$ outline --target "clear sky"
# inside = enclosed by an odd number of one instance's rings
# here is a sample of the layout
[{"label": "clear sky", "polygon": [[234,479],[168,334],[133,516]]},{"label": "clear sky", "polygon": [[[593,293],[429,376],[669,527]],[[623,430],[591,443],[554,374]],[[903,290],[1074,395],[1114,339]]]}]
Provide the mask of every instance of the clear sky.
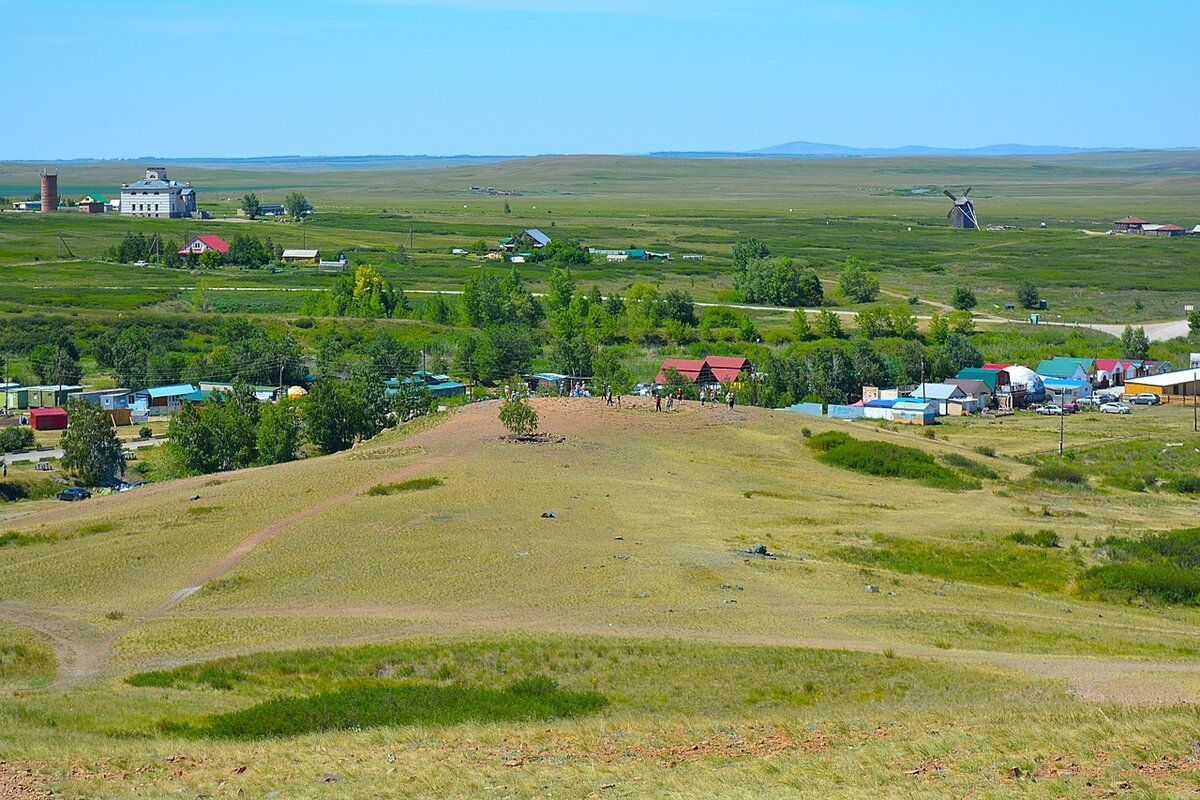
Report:
[{"label": "clear sky", "polygon": [[798,140],[858,146],[926,145],[964,147],[1001,143],[1153,147],[1200,146],[1200,10],[1194,0],[1146,3],[1065,0],[952,2],[915,0],[303,0],[1,0],[0,5],[0,159],[289,155],[623,153],[663,150],[745,150]]}]

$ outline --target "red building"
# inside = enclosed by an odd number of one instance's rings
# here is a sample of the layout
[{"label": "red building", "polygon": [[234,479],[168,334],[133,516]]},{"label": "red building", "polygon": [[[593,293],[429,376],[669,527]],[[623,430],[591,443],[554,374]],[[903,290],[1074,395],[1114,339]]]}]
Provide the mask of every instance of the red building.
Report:
[{"label": "red building", "polygon": [[36,408],[29,411],[31,429],[38,431],[63,430],[68,427],[68,414],[63,408]]},{"label": "red building", "polygon": [[187,255],[192,254],[199,255],[208,250],[215,250],[223,254],[227,253],[229,249],[229,245],[221,236],[214,234],[201,234],[190,239],[187,244],[178,251],[178,255]]}]

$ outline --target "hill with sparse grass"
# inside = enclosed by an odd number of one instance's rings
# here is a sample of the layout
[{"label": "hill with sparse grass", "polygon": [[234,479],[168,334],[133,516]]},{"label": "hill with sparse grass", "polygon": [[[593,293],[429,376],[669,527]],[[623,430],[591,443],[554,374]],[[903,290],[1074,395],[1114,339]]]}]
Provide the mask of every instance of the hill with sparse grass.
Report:
[{"label": "hill with sparse grass", "polygon": [[[1129,589],[1130,569],[1114,593],[1095,571],[1122,559],[1192,558],[1190,533],[1136,544],[1144,534],[1193,528],[1197,500],[1179,493],[1107,486],[1105,445],[1072,456],[1085,484],[1039,479],[1058,424],[1038,417],[952,421],[933,429],[838,423],[778,411],[698,407],[657,415],[648,400],[628,397],[619,410],[592,399],[535,401],[542,430],[556,435],[554,444],[506,441],[495,403],[479,403],[389,432],[340,455],[170,482],[77,504],[31,501],[0,525],[0,713],[9,736],[4,758],[33,772],[0,773],[0,787],[111,797],[228,793],[355,797],[398,796],[530,796],[549,785],[570,796],[727,797],[770,786],[772,795],[958,797],[987,786],[991,796],[1081,796],[1101,787],[1176,797],[1195,789],[1200,609]],[[1193,441],[1190,416],[1173,407],[1144,412],[1144,437]],[[1092,442],[1119,441],[1125,420],[1097,415],[1077,421]]]}]

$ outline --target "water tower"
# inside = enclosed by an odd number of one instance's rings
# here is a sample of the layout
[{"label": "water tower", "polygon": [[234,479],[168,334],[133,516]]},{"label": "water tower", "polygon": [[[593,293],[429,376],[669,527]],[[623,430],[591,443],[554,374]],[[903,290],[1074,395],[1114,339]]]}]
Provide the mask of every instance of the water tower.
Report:
[{"label": "water tower", "polygon": [[42,213],[47,213],[56,211],[58,206],[57,175],[48,173],[44,169],[41,175],[41,204],[40,209]]}]

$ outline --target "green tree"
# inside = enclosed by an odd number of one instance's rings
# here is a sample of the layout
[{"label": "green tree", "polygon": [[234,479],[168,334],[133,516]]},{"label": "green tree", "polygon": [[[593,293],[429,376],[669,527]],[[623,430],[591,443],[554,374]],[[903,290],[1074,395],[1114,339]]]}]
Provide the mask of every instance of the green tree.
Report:
[{"label": "green tree", "polygon": [[320,379],[312,384],[303,404],[302,415],[308,440],[324,453],[328,454],[349,448],[355,442],[361,427],[361,404],[356,402],[348,382],[337,380]]},{"label": "green tree", "polygon": [[962,286],[958,286],[953,289],[951,303],[957,310],[969,311],[977,306],[977,300],[974,292],[968,287]]},{"label": "green tree", "polygon": [[891,317],[887,309],[880,306],[872,306],[858,312],[856,319],[857,328],[860,334],[870,340],[891,333]]},{"label": "green tree", "polygon": [[220,267],[223,261],[223,257],[222,253],[214,248],[208,248],[200,256],[199,263],[202,268],[209,269],[215,269]]},{"label": "green tree", "polygon": [[255,193],[247,193],[242,199],[240,206],[245,215],[251,219],[255,219],[259,216],[261,205]]},{"label": "green tree", "polygon": [[529,435],[537,431],[538,424],[538,416],[535,409],[518,396],[514,396],[503,403],[499,412],[499,418],[501,422],[510,433],[520,436]]},{"label": "green tree", "polygon": [[812,328],[809,322],[808,315],[803,308],[798,308],[792,313],[791,324],[791,330],[792,336],[795,341],[804,341],[810,339],[813,335]]},{"label": "green tree", "polygon": [[593,366],[592,373],[597,383],[601,386],[607,385],[616,393],[625,393],[631,390],[634,382],[633,375],[622,360],[620,350],[610,347],[599,350],[593,359]]},{"label": "green tree", "polygon": [[370,366],[378,375],[388,378],[399,378],[409,375],[416,369],[419,362],[419,354],[414,348],[399,342],[396,338],[386,331],[381,330],[369,341],[365,348],[365,355]]},{"label": "green tree", "polygon": [[24,451],[33,448],[36,442],[34,433],[28,426],[11,425],[0,428],[0,453],[8,453]]},{"label": "green tree", "polygon": [[72,399],[67,403],[70,426],[62,435],[61,446],[63,451],[62,464],[81,484],[92,486],[103,484],[124,473],[126,464],[125,456],[109,416],[97,405],[81,400]]},{"label": "green tree", "polygon": [[984,363],[982,353],[970,343],[966,337],[959,334],[952,333],[947,336],[944,344],[931,351],[926,378],[937,381],[956,376],[961,369],[980,367]]},{"label": "green tree", "polygon": [[851,303],[861,303],[872,302],[877,298],[879,291],[879,282],[869,271],[865,262],[858,258],[852,256],[847,259],[838,279],[838,289],[842,296]]},{"label": "green tree", "polygon": [[[552,314],[568,307],[576,291],[576,282],[568,267],[555,266],[551,270],[548,280],[548,288],[545,300],[548,311]],[[556,243],[552,242],[547,248]]]},{"label": "green tree", "polygon": [[511,208],[509,203],[506,199],[503,205],[503,214],[511,214]]},{"label": "green tree", "polygon": [[890,308],[890,327],[895,336],[906,339],[916,338],[918,333],[918,323],[916,318],[908,307],[903,305],[898,305]]},{"label": "green tree", "polygon": [[222,262],[243,266],[258,267],[268,264],[273,257],[272,250],[255,236],[238,233],[231,238],[228,251],[223,257]]},{"label": "green tree", "polygon": [[950,325],[948,320],[936,311],[930,315],[929,330],[929,341],[936,345],[943,344],[950,333]]},{"label": "green tree", "polygon": [[975,334],[975,323],[974,318],[969,311],[955,311],[946,316],[946,320],[952,332],[958,334],[965,336],[969,336]]},{"label": "green tree", "polygon": [[750,238],[736,242],[732,248],[732,257],[734,274],[744,270],[751,261],[757,259],[767,259],[771,253],[765,243],[754,237]]},{"label": "green tree", "polygon": [[1187,318],[1189,327],[1189,335],[1193,338],[1200,337],[1200,310],[1196,310],[1189,313]]},{"label": "green tree", "polygon": [[528,373],[537,350],[531,329],[521,325],[510,323],[490,326],[478,341],[474,355],[480,377],[485,381],[497,381],[515,375]]},{"label": "green tree", "polygon": [[844,334],[839,315],[827,310],[822,310],[818,315],[813,328],[818,337],[822,339],[836,339],[843,338]]},{"label": "green tree", "polygon": [[1019,283],[1017,290],[1017,299],[1020,306],[1026,309],[1035,309],[1039,307],[1040,301],[1040,297],[1038,289],[1031,281],[1026,280]]},{"label": "green tree", "polygon": [[1125,326],[1121,338],[1121,350],[1122,358],[1143,360],[1149,357],[1150,343],[1143,327]]},{"label": "green tree", "polygon": [[286,196],[284,205],[287,212],[294,220],[299,221],[309,210],[309,205],[304,195],[299,192],[293,191]]},{"label": "green tree", "polygon": [[76,384],[82,376],[82,369],[78,360],[79,353],[72,341],[64,336],[56,343],[44,343],[36,345],[30,352],[29,357],[30,366],[40,382],[44,384]]},{"label": "green tree", "polygon": [[265,405],[261,410],[255,436],[258,453],[258,463],[263,464],[274,464],[283,463],[295,459],[301,440],[303,425],[297,404],[285,398],[276,403]]}]

